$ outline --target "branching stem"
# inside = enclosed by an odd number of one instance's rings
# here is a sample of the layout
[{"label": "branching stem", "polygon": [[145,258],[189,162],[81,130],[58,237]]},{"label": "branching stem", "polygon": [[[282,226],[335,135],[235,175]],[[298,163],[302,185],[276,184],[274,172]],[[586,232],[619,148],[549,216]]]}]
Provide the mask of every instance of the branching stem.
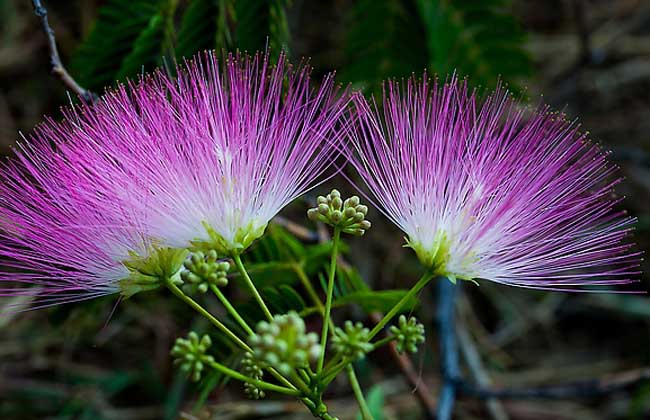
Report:
[{"label": "branching stem", "polygon": [[244,279],[251,292],[269,321],[273,321],[273,317],[257,289],[252,281],[245,268],[239,254],[234,254],[232,257],[240,273]]},{"label": "branching stem", "polygon": [[349,381],[353,390],[355,397],[357,400],[363,420],[374,420],[366,401],[357,378],[352,364],[351,363],[346,366]]},{"label": "branching stem", "polygon": [[423,275],[418,281],[402,298],[375,326],[369,334],[369,341],[373,338],[385,327],[387,323],[391,321],[393,317],[397,315],[408,302],[410,300],[425,286],[435,277],[428,271],[423,274]]},{"label": "branching stem", "polygon": [[331,310],[332,304],[334,283],[336,272],[336,268],[338,253],[338,246],[341,232],[340,228],[335,227],[332,242],[332,251],[330,263],[330,267],[325,308],[321,338],[321,344],[322,348],[320,358],[319,358],[316,372],[320,373],[323,368],[326,351],[329,325],[331,321]]}]

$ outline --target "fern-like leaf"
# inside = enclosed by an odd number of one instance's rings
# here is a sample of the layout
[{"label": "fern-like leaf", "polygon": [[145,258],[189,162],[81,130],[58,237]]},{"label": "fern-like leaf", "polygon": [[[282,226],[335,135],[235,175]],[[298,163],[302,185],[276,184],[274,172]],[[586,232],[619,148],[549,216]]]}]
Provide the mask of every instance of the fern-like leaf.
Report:
[{"label": "fern-like leaf", "polygon": [[188,58],[200,51],[211,49],[221,50],[230,48],[233,43],[231,27],[234,16],[234,0],[192,0],[182,17],[178,33],[176,52],[176,58]]},{"label": "fern-like leaf", "polygon": [[268,44],[271,47],[273,54],[277,55],[281,49],[288,49],[289,36],[289,29],[286,12],[287,0],[237,0],[235,4],[236,26],[236,46],[241,50],[245,50],[251,52],[258,50],[264,50]]},{"label": "fern-like leaf", "polygon": [[420,26],[416,8],[412,1],[392,0],[358,0],[348,17],[345,47],[345,64],[340,74],[342,80],[352,82],[356,87],[377,90],[383,80],[390,77],[408,76],[415,71],[421,71],[427,63],[424,27]]},{"label": "fern-like leaf", "polygon": [[97,19],[92,30],[73,56],[71,63],[72,72],[79,82],[85,87],[97,91],[113,83],[122,66],[124,60],[133,50],[134,43],[140,38],[143,32],[149,29],[153,18],[160,12],[162,1],[140,0],[109,0],[100,8]]},{"label": "fern-like leaf", "polygon": [[163,16],[156,14],[151,19],[146,29],[142,31],[138,37],[134,42],[132,51],[125,57],[116,76],[116,80],[123,80],[127,78],[153,69],[159,65],[163,54],[164,30],[165,22]]},{"label": "fern-like leaf", "polygon": [[455,71],[461,76],[468,75],[472,83],[490,87],[500,78],[516,83],[521,78],[530,74],[532,69],[530,58],[523,48],[525,34],[509,11],[510,0],[417,0],[419,10],[427,35],[427,48],[432,70],[441,75],[449,74]]},{"label": "fern-like leaf", "polygon": [[509,10],[510,0],[359,0],[353,10],[346,39],[346,51],[347,63],[341,76],[359,87],[377,91],[383,79],[419,74],[425,68],[443,78],[454,72],[469,76],[471,83],[488,87],[493,86],[499,78],[515,83],[531,73],[531,62],[523,47],[525,35]]}]

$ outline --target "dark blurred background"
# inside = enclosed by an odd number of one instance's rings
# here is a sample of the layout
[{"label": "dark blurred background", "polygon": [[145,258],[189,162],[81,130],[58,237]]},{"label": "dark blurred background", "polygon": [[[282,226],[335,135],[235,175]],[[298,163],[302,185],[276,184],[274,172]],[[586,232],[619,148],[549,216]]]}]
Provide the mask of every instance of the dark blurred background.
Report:
[{"label": "dark blurred background", "polygon": [[[420,73],[425,68],[443,78],[455,69],[477,87],[488,90],[501,77],[524,101],[548,103],[578,120],[609,151],[626,178],[617,191],[626,197],[624,207],[640,220],[635,235],[639,250],[649,250],[650,210],[650,0],[335,0],[329,1],[233,0],[153,1],[135,0],[45,1],[64,64],[81,85],[98,93],[113,83],[192,54],[204,48],[262,50],[268,42],[274,54],[283,46],[295,62],[308,56],[318,77],[336,68],[338,79],[370,93],[380,91],[380,80]],[[244,419],[248,418],[309,419],[294,403],[244,400],[238,385],[222,388],[213,383],[190,384],[173,370],[168,352],[176,337],[202,325],[187,310],[164,293],[150,293],[119,304],[115,297],[0,318],[0,419]],[[463,369],[468,379],[516,389],[591,379],[616,380],[626,375],[642,375],[650,365],[650,300],[642,295],[538,293],[485,283],[478,287],[467,285],[459,307]],[[0,0],[0,153],[7,155],[21,132],[28,133],[46,114],[59,118],[59,108],[69,102],[64,85],[50,73],[49,54],[43,30],[29,0]],[[636,381],[633,386],[606,395],[561,399],[508,399],[487,401],[462,397],[456,415],[463,419],[650,419],[650,382]],[[412,255],[402,248],[401,234],[374,212],[374,227],[363,240],[350,240],[349,259],[354,261],[366,282],[379,289],[406,287],[418,276]],[[412,389],[387,354],[379,352],[362,366],[361,380],[372,393],[372,404],[383,404],[384,419],[424,419]],[[426,291],[419,312],[429,334],[426,349],[412,359],[416,375],[435,392],[439,383],[433,294]],[[343,379],[328,396],[333,411],[343,419],[356,418],[350,391]],[[314,229],[302,216],[305,206],[298,203],[285,214],[290,220]],[[338,316],[368,320],[363,310],[352,306]],[[0,300],[0,305],[20,304],[17,298]],[[643,274],[640,289],[647,289],[649,274]]]}]

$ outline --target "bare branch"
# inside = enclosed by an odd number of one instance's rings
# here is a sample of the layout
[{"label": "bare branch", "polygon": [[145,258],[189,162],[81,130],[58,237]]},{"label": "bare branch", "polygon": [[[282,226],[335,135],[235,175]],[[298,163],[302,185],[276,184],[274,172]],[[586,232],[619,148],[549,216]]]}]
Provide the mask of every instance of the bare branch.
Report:
[{"label": "bare branch", "polygon": [[59,78],[67,88],[86,101],[91,102],[97,100],[97,95],[79,85],[73,77],[68,72],[63,65],[61,61],[56,43],[54,32],[49,24],[46,8],[42,4],[40,0],[32,0],[35,14],[40,18],[43,30],[46,36],[50,55],[51,70],[53,74]]},{"label": "bare branch", "polygon": [[474,385],[460,381],[457,385],[460,392],[465,395],[477,398],[528,399],[568,399],[586,397],[602,396],[632,388],[644,383],[650,383],[650,368],[640,368],[633,370],[610,374],[603,377],[587,380],[547,386],[511,388],[505,388],[493,386],[483,387]]}]

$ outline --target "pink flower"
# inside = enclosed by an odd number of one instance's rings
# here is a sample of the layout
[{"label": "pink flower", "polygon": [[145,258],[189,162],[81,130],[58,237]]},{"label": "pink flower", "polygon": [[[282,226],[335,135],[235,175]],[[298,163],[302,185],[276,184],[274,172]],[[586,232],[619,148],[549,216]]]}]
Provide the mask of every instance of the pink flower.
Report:
[{"label": "pink flower", "polygon": [[468,280],[481,279],[522,287],[567,290],[574,286],[620,284],[629,282],[637,272],[639,254],[629,251],[632,245],[626,241],[635,220],[614,209],[620,200],[613,197],[612,189],[620,180],[611,178],[615,168],[607,162],[605,153],[580,133],[576,124],[565,120],[564,116],[544,108],[531,111],[524,108],[500,88],[481,102],[465,83],[453,79],[443,86],[429,83],[410,80],[404,85],[389,81],[385,88],[382,110],[359,95],[354,98],[358,116],[358,126],[348,151],[351,161],[385,215],[407,234],[407,246],[414,249],[421,262],[440,275]]},{"label": "pink flower", "polygon": [[208,247],[230,255],[242,252],[263,233],[267,224],[284,206],[320,182],[338,152],[333,140],[338,135],[340,114],[346,109],[347,97],[340,94],[331,76],[327,76],[317,90],[310,87],[310,69],[304,66],[290,67],[283,55],[277,64],[270,65],[268,55],[230,56],[220,64],[211,52],[178,68],[174,79],[160,72],[107,93],[95,104],[69,108],[62,122],[47,120],[1,169],[0,256],[10,269],[0,272],[0,295],[37,294],[43,304],[87,298],[118,291],[127,294],[156,286],[157,277],[176,275],[188,247]]}]

